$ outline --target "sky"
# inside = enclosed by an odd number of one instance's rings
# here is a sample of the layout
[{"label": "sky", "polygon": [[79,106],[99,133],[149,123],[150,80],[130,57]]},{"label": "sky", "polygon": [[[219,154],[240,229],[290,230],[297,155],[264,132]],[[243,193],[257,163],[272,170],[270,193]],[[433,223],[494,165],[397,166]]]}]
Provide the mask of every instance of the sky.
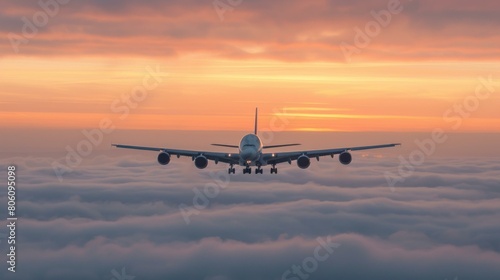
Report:
[{"label": "sky", "polygon": [[[5,0],[0,7],[0,181],[7,182],[7,166],[16,166],[18,187],[18,271],[15,275],[0,265],[0,279],[198,279],[215,280],[252,279],[498,279],[500,263],[500,180],[500,34],[500,2],[489,0],[468,1],[392,0],[349,1],[344,0],[282,1],[244,0],[88,0]],[[255,107],[259,107],[259,135],[267,146],[299,141],[301,150],[402,142],[401,147],[353,153],[353,163],[345,167],[330,157],[312,161],[310,169],[300,170],[295,163],[280,165],[279,175],[243,175],[240,168],[229,178],[226,165],[210,163],[206,170],[197,170],[188,158],[173,158],[168,167],[156,164],[157,153],[111,149],[113,143],[228,152],[228,148],[214,147],[210,143],[236,144],[245,133],[253,132]],[[6,226],[0,228],[0,262],[5,263],[7,251]],[[0,192],[0,210],[7,206],[7,192],[4,186]],[[88,153],[75,155],[88,142]]]},{"label": "sky", "polygon": [[[206,1],[140,1],[116,0],[66,1],[41,1],[44,5],[25,0],[3,2],[0,22],[0,69],[0,109],[3,128],[20,127],[73,128],[96,127],[102,118],[121,115],[123,106],[129,107],[132,115],[118,125],[119,129],[188,130],[242,130],[242,121],[252,115],[254,107],[261,107],[263,120],[282,113],[299,119],[286,130],[299,131],[427,131],[443,124],[451,127],[455,122],[442,119],[467,115],[469,120],[457,129],[466,132],[500,132],[498,107],[499,67],[498,3],[494,1],[334,1],[232,1],[230,6],[226,0]],[[148,89],[141,92],[144,80],[150,80]]]}]

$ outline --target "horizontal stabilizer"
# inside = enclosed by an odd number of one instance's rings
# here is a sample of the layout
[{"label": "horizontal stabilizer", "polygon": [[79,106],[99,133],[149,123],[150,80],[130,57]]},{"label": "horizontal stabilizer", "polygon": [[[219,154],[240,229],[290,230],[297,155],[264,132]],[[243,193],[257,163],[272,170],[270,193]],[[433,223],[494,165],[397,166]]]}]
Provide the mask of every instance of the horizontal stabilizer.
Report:
[{"label": "horizontal stabilizer", "polygon": [[235,148],[239,148],[239,146],[235,145],[219,144],[212,144],[210,145],[224,147]]},{"label": "horizontal stabilizer", "polygon": [[273,148],[286,147],[293,146],[297,146],[302,144],[283,144],[281,145],[275,145],[265,146],[263,147],[264,149]]}]

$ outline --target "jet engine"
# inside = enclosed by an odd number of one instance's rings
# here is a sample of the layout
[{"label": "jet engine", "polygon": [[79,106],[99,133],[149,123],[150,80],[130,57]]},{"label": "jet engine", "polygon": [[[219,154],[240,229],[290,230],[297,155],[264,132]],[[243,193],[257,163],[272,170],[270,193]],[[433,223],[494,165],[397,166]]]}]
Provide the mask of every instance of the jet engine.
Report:
[{"label": "jet engine", "polygon": [[194,161],[195,165],[198,169],[203,169],[207,167],[208,165],[208,160],[205,156],[201,155],[199,156],[197,156]]},{"label": "jet engine", "polygon": [[303,169],[307,169],[310,165],[310,159],[309,157],[305,155],[301,155],[297,160],[297,164],[299,168]]},{"label": "jet engine", "polygon": [[344,152],[339,155],[339,159],[340,163],[344,164],[342,165],[347,165],[351,163],[352,161],[352,155],[348,152]]},{"label": "jet engine", "polygon": [[170,156],[169,154],[165,152],[161,152],[158,156],[158,163],[162,165],[166,165],[169,164],[170,160]]}]

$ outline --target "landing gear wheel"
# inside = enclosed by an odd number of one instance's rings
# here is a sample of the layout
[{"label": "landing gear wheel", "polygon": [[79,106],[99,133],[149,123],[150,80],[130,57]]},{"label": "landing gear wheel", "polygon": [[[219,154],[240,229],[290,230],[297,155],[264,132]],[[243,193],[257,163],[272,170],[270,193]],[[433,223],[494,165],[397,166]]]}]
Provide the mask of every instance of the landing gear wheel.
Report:
[{"label": "landing gear wheel", "polygon": [[235,174],[235,168],[229,168],[228,170],[228,174]]},{"label": "landing gear wheel", "polygon": [[250,167],[246,167],[248,168],[243,169],[243,174],[251,174],[252,173],[252,169]]},{"label": "landing gear wheel", "polygon": [[278,170],[274,165],[271,169],[271,174],[278,174]]},{"label": "landing gear wheel", "polygon": [[259,168],[255,170],[255,174],[263,174],[263,169],[259,167]]}]

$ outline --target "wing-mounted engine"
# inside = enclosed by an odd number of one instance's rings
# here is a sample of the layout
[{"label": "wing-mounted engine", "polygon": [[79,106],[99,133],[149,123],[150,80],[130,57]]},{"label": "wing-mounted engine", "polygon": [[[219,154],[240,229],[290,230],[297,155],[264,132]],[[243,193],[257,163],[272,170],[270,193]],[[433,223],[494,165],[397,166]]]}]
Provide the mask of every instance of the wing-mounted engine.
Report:
[{"label": "wing-mounted engine", "polygon": [[169,154],[165,152],[161,152],[158,156],[158,163],[162,165],[166,165],[170,163],[170,156]]},{"label": "wing-mounted engine", "polygon": [[341,164],[346,165],[350,164],[352,161],[352,155],[348,152],[344,152],[339,155],[339,160]]},{"label": "wing-mounted engine", "polygon": [[208,165],[208,160],[205,156],[201,155],[199,156],[197,156],[194,160],[195,166],[199,169],[203,169],[207,167]]},{"label": "wing-mounted engine", "polygon": [[305,155],[301,155],[297,160],[297,164],[299,168],[303,169],[307,169],[310,165],[310,159],[309,157]]}]

